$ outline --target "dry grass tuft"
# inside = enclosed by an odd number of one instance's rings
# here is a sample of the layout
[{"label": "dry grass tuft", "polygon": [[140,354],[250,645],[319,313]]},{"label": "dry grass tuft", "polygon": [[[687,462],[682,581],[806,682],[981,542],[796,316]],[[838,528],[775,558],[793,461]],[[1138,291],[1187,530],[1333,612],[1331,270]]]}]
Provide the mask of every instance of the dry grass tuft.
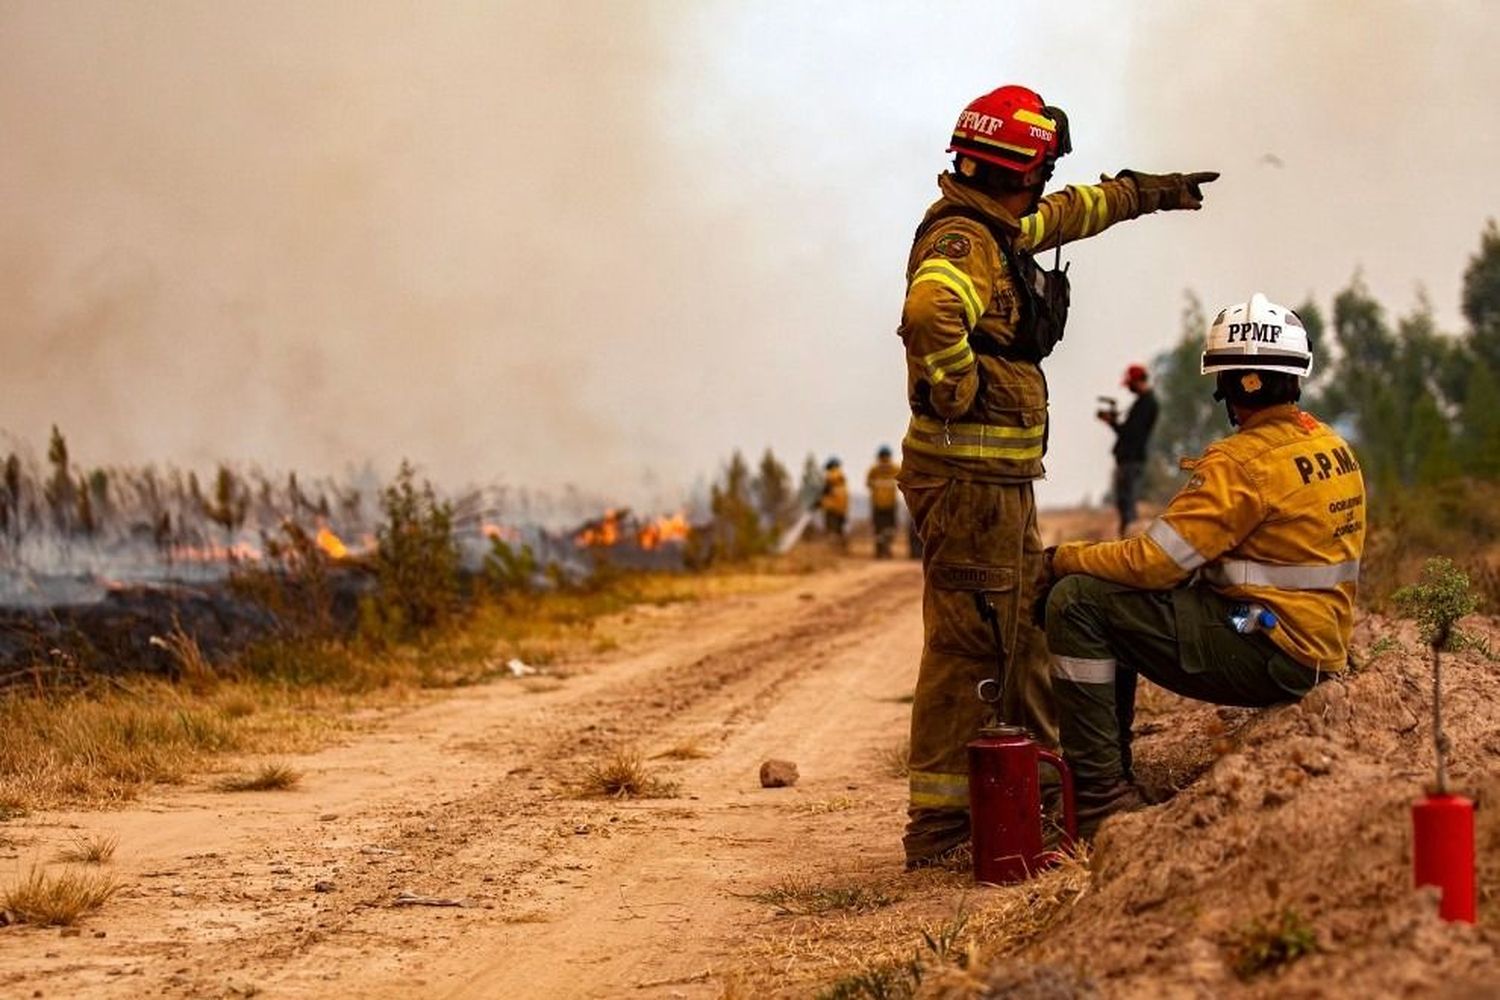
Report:
[{"label": "dry grass tuft", "polygon": [[877,762],[883,774],[891,778],[904,779],[909,776],[910,738],[904,738],[899,742],[877,750],[876,755]]},{"label": "dry grass tuft", "polygon": [[[1024,883],[972,892],[972,876],[966,864],[961,872],[935,867],[904,875],[899,882],[873,875],[867,882],[874,890],[902,896],[894,904],[864,911],[834,910],[779,922],[765,932],[751,933],[743,966],[728,971],[742,977],[756,995],[784,995],[850,998],[929,996],[929,985],[987,981],[991,974],[1007,968],[1013,955],[1054,928],[1089,890],[1091,878],[1086,854],[1078,855]],[[961,989],[930,993],[934,996],[987,996],[981,988]],[[809,909],[795,897],[796,883],[772,888],[792,891],[791,906]],[[955,912],[952,900],[962,898]]]},{"label": "dry grass tuft", "polygon": [[61,849],[57,855],[57,860],[62,862],[101,865],[111,861],[118,845],[118,837],[111,835],[97,834],[92,836],[80,836],[75,838],[71,846]]},{"label": "dry grass tuft", "polygon": [[847,811],[859,808],[869,803],[868,799],[844,795],[840,795],[825,799],[799,803],[792,809],[794,813],[806,815],[820,815]]},{"label": "dry grass tuft", "polygon": [[796,876],[789,876],[765,890],[751,894],[748,898],[774,907],[778,915],[789,916],[819,915],[834,912],[858,913],[869,912],[898,902],[900,897],[879,886],[853,883],[840,885],[818,885]]},{"label": "dry grass tuft", "polygon": [[164,681],[134,678],[126,682],[100,682],[83,689],[37,696],[28,692],[0,695],[0,815],[28,810],[107,806],[130,800],[151,784],[178,784],[222,754],[252,752],[262,754],[297,752],[320,745],[330,731],[353,726],[339,716],[348,709],[345,699],[323,692],[270,687],[248,682],[224,681],[210,694],[198,695]]},{"label": "dry grass tuft", "polygon": [[676,795],[679,787],[674,783],[662,781],[647,768],[639,751],[620,747],[601,760],[590,762],[585,769],[581,790],[583,795],[622,798],[669,798]]},{"label": "dry grass tuft", "polygon": [[103,873],[71,870],[53,876],[34,868],[28,876],[3,894],[3,908],[21,922],[45,926],[66,926],[75,923],[79,917],[103,905],[117,891],[118,886],[113,877]]},{"label": "dry grass tuft", "polygon": [[248,775],[238,775],[226,778],[216,783],[218,790],[232,792],[282,790],[292,789],[299,785],[303,775],[286,764],[275,762],[263,763],[255,772]]},{"label": "dry grass tuft", "polygon": [[700,738],[695,736],[683,740],[672,747],[658,754],[654,755],[652,759],[692,760],[708,758],[713,755],[703,747]]},{"label": "dry grass tuft", "polygon": [[968,929],[975,941],[989,954],[1009,954],[1035,939],[1057,923],[1088,892],[1092,879],[1086,843],[1054,867],[1025,882],[995,890],[990,904],[969,914]]},{"label": "dry grass tuft", "polygon": [[[629,609],[788,588],[797,582],[772,566],[765,572],[624,574],[606,585],[483,601],[456,626],[432,634],[422,646],[374,650],[355,644],[303,637],[274,638],[257,643],[225,664],[210,664],[194,638],[180,627],[156,638],[156,646],[168,656],[181,683],[134,676],[99,680],[83,688],[0,692],[0,819],[42,809],[107,807],[133,799],[152,784],[176,783],[213,768],[215,758],[228,754],[272,755],[302,752],[325,744],[330,733],[365,727],[351,715],[356,710],[411,701],[423,691],[491,680],[495,661],[514,656],[533,664],[556,664],[589,656],[601,641],[613,642]],[[534,694],[557,689],[565,674],[551,667],[554,676],[522,678],[521,688]],[[647,795],[669,787],[659,783]]]},{"label": "dry grass tuft", "polygon": [[190,691],[200,694],[207,693],[217,686],[219,678],[213,667],[204,655],[195,637],[184,630],[179,622],[174,622],[174,627],[165,637],[153,635],[149,641],[151,645],[164,650],[170,656],[176,669],[178,677]]},{"label": "dry grass tuft", "polygon": [[256,714],[262,708],[257,700],[248,693],[241,691],[236,691],[228,694],[220,700],[219,710],[226,720],[235,721],[246,719]]}]

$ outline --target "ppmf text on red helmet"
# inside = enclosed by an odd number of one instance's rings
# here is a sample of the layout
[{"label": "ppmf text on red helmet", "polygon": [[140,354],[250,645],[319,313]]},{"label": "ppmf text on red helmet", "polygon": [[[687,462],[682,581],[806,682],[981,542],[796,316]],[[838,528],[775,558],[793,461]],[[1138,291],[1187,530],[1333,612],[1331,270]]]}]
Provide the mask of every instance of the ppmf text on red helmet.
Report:
[{"label": "ppmf text on red helmet", "polygon": [[1019,173],[1029,173],[1069,151],[1066,134],[1066,119],[1055,109],[1048,107],[1039,94],[1025,87],[1009,84],[975,99],[962,111],[954,128],[948,151],[962,154]]}]

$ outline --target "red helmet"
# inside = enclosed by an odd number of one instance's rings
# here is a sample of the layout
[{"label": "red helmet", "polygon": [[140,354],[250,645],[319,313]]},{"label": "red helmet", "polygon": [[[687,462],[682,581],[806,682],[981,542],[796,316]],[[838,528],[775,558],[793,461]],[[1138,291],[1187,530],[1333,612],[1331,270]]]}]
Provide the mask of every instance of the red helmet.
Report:
[{"label": "red helmet", "polygon": [[1127,386],[1136,381],[1144,381],[1148,380],[1149,374],[1147,368],[1139,364],[1132,364],[1126,370],[1124,375],[1123,384]]},{"label": "red helmet", "polygon": [[1066,117],[1059,109],[1047,106],[1036,92],[1022,86],[1006,85],[972,101],[959,116],[947,151],[958,153],[1023,174],[1029,174],[1071,151]]}]

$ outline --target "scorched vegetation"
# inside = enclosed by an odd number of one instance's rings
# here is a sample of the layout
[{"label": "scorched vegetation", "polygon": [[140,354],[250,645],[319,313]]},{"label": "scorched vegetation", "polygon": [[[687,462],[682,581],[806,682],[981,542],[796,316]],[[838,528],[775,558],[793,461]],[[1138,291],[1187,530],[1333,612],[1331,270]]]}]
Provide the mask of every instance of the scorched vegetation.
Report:
[{"label": "scorched vegetation", "polygon": [[[568,506],[538,494],[489,489],[446,500],[407,463],[381,488],[364,471],[348,485],[218,467],[205,488],[195,473],[171,469],[78,466],[63,433],[54,427],[44,468],[12,451],[0,467],[0,818],[55,806],[107,804],[132,798],[148,785],[189,782],[223,756],[295,754],[350,726],[351,697],[368,707],[399,703],[427,691],[506,678],[538,693],[564,683],[568,658],[610,652],[617,644],[608,622],[634,605],[682,601],[754,584],[744,571],[774,568],[763,555],[800,506],[785,468],[767,451],[755,475],[736,454],[697,525],[683,512],[650,519],[616,506],[568,531],[539,525]],[[640,767],[599,768],[600,794],[653,795],[671,791]],[[218,783],[240,791],[295,786],[295,771],[269,765]],[[606,505],[573,494],[571,508]]]}]

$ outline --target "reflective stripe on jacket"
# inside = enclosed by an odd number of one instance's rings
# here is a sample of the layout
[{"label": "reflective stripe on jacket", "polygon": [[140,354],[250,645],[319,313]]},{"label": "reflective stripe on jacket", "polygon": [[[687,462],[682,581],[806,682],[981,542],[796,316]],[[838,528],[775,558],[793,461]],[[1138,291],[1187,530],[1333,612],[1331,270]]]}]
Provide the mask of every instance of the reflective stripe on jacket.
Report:
[{"label": "reflective stripe on jacket", "polygon": [[[908,261],[908,286],[899,333],[905,343],[912,423],[903,444],[903,468],[915,473],[997,482],[1025,482],[1041,477],[1047,398],[1042,371],[1033,363],[976,353],[969,335],[977,333],[1000,350],[1015,344],[1023,304],[990,228],[971,218],[954,215],[927,227],[915,242]],[[1018,220],[995,200],[945,174],[938,178],[942,196],[926,213],[931,219],[958,205],[982,213],[999,232],[1012,234],[1013,249],[1036,251],[1097,234],[1111,224],[1140,214],[1135,182],[1127,179],[1075,186],[1045,196],[1035,213]]]},{"label": "reflective stripe on jacket", "polygon": [[866,484],[870,493],[872,508],[878,510],[891,510],[895,508],[897,500],[897,478],[900,468],[889,458],[878,460],[870,469],[867,475]]},{"label": "reflective stripe on jacket", "polygon": [[1150,589],[1170,589],[1195,572],[1214,589],[1230,597],[1263,604],[1275,613],[1279,622],[1267,635],[1290,656],[1309,667],[1332,672],[1346,668],[1360,560],[1365,536],[1365,492],[1359,466],[1349,445],[1328,427],[1291,404],[1262,410],[1246,420],[1239,432],[1210,446],[1194,466],[1189,481],[1143,535],[1115,542],[1064,544],[1055,551],[1054,569],[1057,574],[1082,573],[1126,585]]}]

